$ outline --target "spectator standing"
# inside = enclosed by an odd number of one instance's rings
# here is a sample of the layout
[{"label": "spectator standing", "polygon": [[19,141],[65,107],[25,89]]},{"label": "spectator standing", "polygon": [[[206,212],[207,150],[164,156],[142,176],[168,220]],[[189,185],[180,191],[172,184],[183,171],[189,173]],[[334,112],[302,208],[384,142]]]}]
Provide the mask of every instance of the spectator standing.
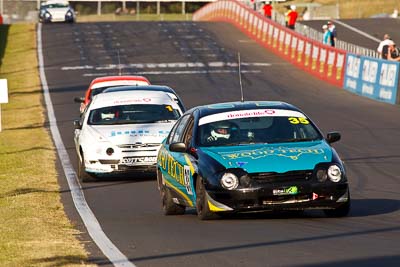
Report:
[{"label": "spectator standing", "polygon": [[377,52],[378,52],[382,59],[388,59],[388,52],[389,46],[394,44],[394,43],[391,39],[389,34],[384,34],[384,38],[383,39],[379,44],[378,49],[377,47]]},{"label": "spectator standing", "polygon": [[287,27],[294,30],[295,29],[295,25],[298,17],[298,12],[296,11],[296,7],[295,5],[291,5],[290,8],[290,10],[287,16],[288,16],[288,18]]},{"label": "spectator standing", "polygon": [[273,8],[270,2],[268,1],[266,1],[265,4],[264,4],[262,9],[263,9],[264,16],[270,19],[272,18],[272,10]]},{"label": "spectator standing", "polygon": [[322,26],[323,32],[324,32],[323,37],[323,44],[327,45],[331,45],[331,32],[329,30],[327,25],[326,24]]},{"label": "spectator standing", "polygon": [[400,52],[399,48],[396,47],[395,43],[388,45],[388,52],[387,59],[392,61],[396,61],[400,62]]},{"label": "spectator standing", "polygon": [[334,47],[335,47],[335,46],[337,39],[337,33],[335,25],[330,21],[328,21],[327,24],[328,28],[331,33],[331,46]]}]

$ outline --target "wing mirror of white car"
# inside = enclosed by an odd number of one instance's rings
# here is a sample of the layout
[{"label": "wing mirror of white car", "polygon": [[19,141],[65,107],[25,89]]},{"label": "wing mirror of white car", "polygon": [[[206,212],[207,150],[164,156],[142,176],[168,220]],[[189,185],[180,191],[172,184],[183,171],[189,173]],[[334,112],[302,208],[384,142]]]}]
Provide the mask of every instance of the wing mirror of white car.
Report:
[{"label": "wing mirror of white car", "polygon": [[181,142],[178,142],[170,144],[169,149],[172,152],[186,152],[186,147],[185,143]]},{"label": "wing mirror of white car", "polygon": [[75,97],[74,100],[74,102],[79,103],[83,103],[85,99],[83,98],[85,97]]},{"label": "wing mirror of white car", "polygon": [[74,120],[74,125],[75,129],[79,129],[79,131],[82,127],[81,122],[80,124],[80,120]]},{"label": "wing mirror of white car", "polygon": [[326,139],[329,144],[339,141],[341,138],[341,134],[338,132],[329,132]]}]

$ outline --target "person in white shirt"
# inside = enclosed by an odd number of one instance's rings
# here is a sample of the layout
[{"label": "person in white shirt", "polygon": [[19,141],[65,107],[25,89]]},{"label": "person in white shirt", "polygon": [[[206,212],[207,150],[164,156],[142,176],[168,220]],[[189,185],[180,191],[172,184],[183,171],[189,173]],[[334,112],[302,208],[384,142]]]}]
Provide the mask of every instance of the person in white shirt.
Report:
[{"label": "person in white shirt", "polygon": [[394,44],[394,43],[391,39],[389,34],[385,34],[383,39],[384,40],[380,42],[378,47],[377,50],[377,51],[381,57],[381,58],[386,59],[387,59],[388,48],[389,46]]}]

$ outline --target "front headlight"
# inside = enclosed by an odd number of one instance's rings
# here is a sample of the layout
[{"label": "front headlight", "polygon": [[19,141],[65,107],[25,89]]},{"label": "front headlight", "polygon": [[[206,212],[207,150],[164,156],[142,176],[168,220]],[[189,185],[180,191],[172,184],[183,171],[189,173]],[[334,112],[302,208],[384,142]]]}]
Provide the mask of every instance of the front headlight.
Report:
[{"label": "front headlight", "polygon": [[237,176],[235,174],[231,173],[228,172],[223,175],[220,182],[221,182],[222,187],[223,187],[228,190],[232,190],[237,188],[239,184],[239,180]]},{"label": "front headlight", "polygon": [[332,182],[339,182],[341,179],[342,173],[340,168],[336,165],[331,165],[328,169],[327,173],[329,178]]},{"label": "front headlight", "polygon": [[47,18],[50,18],[51,16],[52,15],[48,12],[47,12],[43,15]]},{"label": "front headlight", "polygon": [[70,9],[66,14],[67,17],[72,17],[73,15],[72,11]]}]

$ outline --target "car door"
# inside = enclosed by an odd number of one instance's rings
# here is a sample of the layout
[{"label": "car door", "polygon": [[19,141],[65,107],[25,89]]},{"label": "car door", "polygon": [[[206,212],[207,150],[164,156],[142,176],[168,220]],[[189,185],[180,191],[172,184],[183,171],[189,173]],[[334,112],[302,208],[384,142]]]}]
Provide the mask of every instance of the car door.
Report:
[{"label": "car door", "polygon": [[174,152],[169,150],[169,145],[175,143],[182,142],[186,143],[188,148],[193,130],[193,117],[189,114],[183,116],[174,129],[167,141],[166,148],[168,155],[164,155],[166,161],[165,168],[163,171],[164,179],[167,179],[167,185],[176,192],[174,195],[189,206],[194,207],[195,193],[193,185],[193,175],[195,168],[193,164],[195,158],[186,152]]},{"label": "car door", "polygon": [[75,128],[74,131],[74,140],[77,152],[79,155],[79,148],[81,141],[80,142],[82,130],[84,126],[85,119],[88,114],[88,108],[87,105],[84,111],[80,116],[79,120],[75,120],[74,123]]}]

